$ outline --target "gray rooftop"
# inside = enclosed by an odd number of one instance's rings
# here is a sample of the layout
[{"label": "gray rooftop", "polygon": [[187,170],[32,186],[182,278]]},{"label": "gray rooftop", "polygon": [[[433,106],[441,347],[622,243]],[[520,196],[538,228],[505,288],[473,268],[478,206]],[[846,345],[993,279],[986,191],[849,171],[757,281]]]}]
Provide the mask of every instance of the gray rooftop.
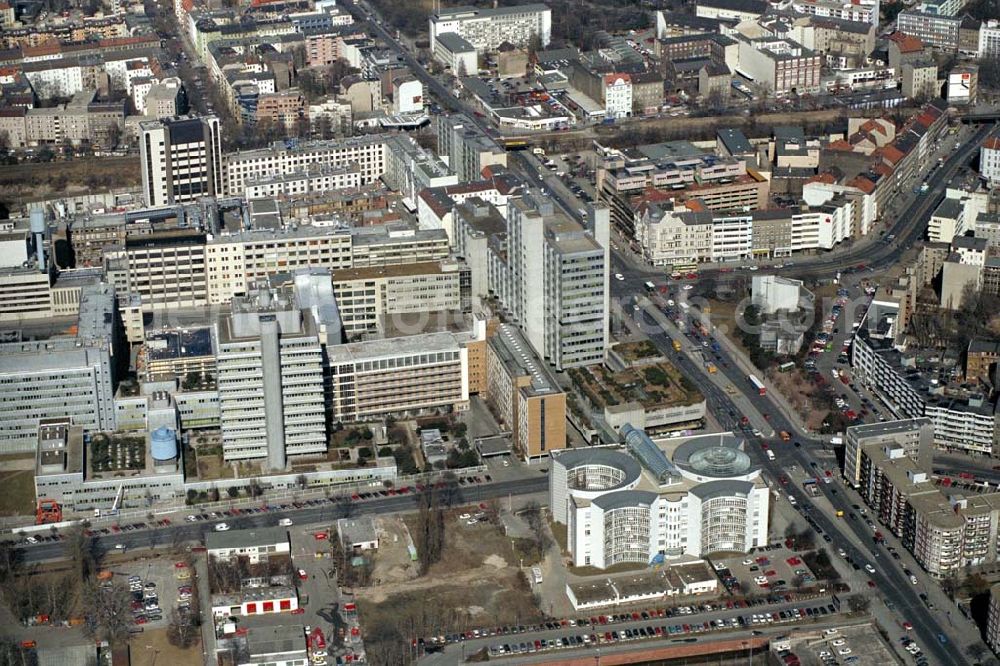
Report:
[{"label": "gray rooftop", "polygon": [[446,48],[449,52],[454,53],[475,52],[475,47],[460,35],[457,33],[444,33],[436,36],[436,41]]},{"label": "gray rooftop", "polygon": [[455,334],[447,332],[427,333],[380,340],[371,340],[344,344],[328,348],[329,359],[330,363],[353,363],[382,358],[389,358],[412,354],[442,351],[458,351],[459,341]]},{"label": "gray rooftop", "polygon": [[621,491],[609,493],[593,499],[591,503],[605,511],[609,511],[622,508],[643,507],[647,508],[651,506],[657,497],[656,493],[648,491],[632,490]]},{"label": "gray rooftop", "polygon": [[247,632],[247,644],[251,656],[259,658],[268,655],[286,655],[299,652],[304,654],[306,649],[305,632],[303,625],[277,625],[275,626],[253,627]]},{"label": "gray rooftop", "polygon": [[624,478],[617,488],[621,488],[631,484],[638,480],[641,474],[641,468],[638,462],[631,456],[622,451],[604,448],[590,448],[586,449],[576,449],[553,452],[553,458],[568,471],[580,467],[585,467],[589,465],[598,465],[618,469],[624,473]]},{"label": "gray rooftop", "polygon": [[516,327],[509,324],[502,324],[494,337],[490,338],[489,343],[508,371],[515,376],[531,376],[531,387],[524,387],[530,395],[534,396],[561,393],[558,382],[550,370],[538,357],[536,352]]},{"label": "gray rooftop", "polygon": [[492,8],[480,8],[468,6],[462,6],[450,8],[443,8],[432,19],[437,19],[450,20],[456,18],[464,18],[466,14],[470,18],[484,18],[497,17],[528,12],[542,12],[551,11],[548,6],[540,3],[527,4],[508,7]]},{"label": "gray rooftop", "polygon": [[337,529],[340,536],[341,542],[348,546],[353,544],[377,541],[378,535],[374,521],[371,516],[364,516],[354,519],[339,519],[337,522]]},{"label": "gray rooftop", "polygon": [[848,427],[847,434],[857,439],[885,437],[919,430],[922,426],[933,425],[930,418],[916,418],[852,426]]},{"label": "gray rooftop", "polygon": [[748,496],[752,491],[754,487],[753,483],[747,481],[725,480],[718,480],[705,483],[695,486],[690,490],[691,494],[696,496],[705,501],[719,497],[730,497],[737,495]]},{"label": "gray rooftop", "polygon": [[250,548],[289,542],[287,529],[283,527],[263,527],[248,530],[234,530],[222,532],[208,532],[205,537],[205,543],[208,550]]}]

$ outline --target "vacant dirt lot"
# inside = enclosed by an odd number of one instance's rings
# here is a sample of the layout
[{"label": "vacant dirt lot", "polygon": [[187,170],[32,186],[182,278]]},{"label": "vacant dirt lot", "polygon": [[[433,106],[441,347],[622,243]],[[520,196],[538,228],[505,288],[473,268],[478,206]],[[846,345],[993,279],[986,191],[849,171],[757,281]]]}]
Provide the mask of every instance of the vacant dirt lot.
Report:
[{"label": "vacant dirt lot", "polygon": [[45,163],[28,163],[0,166],[0,200],[11,203],[20,203],[58,195],[82,194],[138,186],[141,181],[138,156],[87,158]]},{"label": "vacant dirt lot", "polygon": [[830,410],[817,409],[814,404],[814,399],[819,393],[819,389],[798,367],[789,372],[783,373],[772,370],[767,373],[767,377],[794,408],[803,419],[811,430],[818,432]]},{"label": "vacant dirt lot", "polygon": [[[441,560],[423,577],[416,578],[416,564],[409,565],[405,539],[392,540],[393,529],[383,535],[376,560],[375,579],[381,578],[383,584],[356,591],[366,649],[373,664],[397,664],[406,656],[398,651],[414,637],[452,632],[492,625],[524,623],[540,616],[526,579],[522,575],[513,556],[510,541],[491,524],[481,523],[472,526],[452,515],[447,526],[447,543]],[[415,518],[407,517],[410,531],[415,529]],[[379,565],[380,559],[390,566]]]},{"label": "vacant dirt lot", "polygon": [[187,649],[181,649],[170,644],[167,638],[167,629],[148,630],[134,636],[130,642],[130,654],[132,666],[155,666],[155,664],[195,664],[201,661],[201,650],[198,642],[193,646]]}]

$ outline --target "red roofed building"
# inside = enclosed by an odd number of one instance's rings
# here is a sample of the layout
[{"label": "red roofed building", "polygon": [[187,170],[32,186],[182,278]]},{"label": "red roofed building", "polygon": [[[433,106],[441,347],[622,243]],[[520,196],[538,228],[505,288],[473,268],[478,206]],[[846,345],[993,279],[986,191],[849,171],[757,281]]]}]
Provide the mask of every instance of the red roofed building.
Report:
[{"label": "red roofed building", "polygon": [[924,58],[925,49],[923,43],[919,38],[899,32],[895,32],[888,37],[888,63],[898,76],[900,75],[904,64],[913,63]]}]

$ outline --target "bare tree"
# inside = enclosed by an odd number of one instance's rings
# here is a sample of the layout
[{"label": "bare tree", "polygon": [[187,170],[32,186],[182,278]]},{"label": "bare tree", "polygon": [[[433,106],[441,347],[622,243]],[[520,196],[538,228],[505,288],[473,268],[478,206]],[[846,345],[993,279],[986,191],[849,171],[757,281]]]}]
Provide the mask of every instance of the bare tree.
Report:
[{"label": "bare tree", "polygon": [[180,648],[185,649],[193,645],[198,639],[198,629],[193,622],[191,616],[186,613],[182,613],[176,608],[172,608],[170,614],[170,619],[167,633],[168,641],[173,645]]},{"label": "bare tree", "polygon": [[128,638],[131,621],[131,596],[127,587],[122,582],[115,582],[110,585],[100,583],[95,577],[83,584],[83,607],[85,611],[84,629],[92,637],[114,643]]},{"label": "bare tree", "polygon": [[70,558],[76,565],[79,576],[79,582],[86,582],[97,573],[100,563],[100,559],[95,538],[87,535],[86,531],[81,525],[74,525],[66,531],[66,551]]}]

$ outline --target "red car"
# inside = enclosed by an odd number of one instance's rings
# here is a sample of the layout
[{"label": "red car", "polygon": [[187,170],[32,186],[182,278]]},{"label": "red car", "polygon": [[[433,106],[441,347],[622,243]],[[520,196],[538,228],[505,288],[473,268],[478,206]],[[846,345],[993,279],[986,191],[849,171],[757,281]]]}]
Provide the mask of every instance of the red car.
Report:
[{"label": "red car", "polygon": [[187,564],[184,562],[179,562],[175,562],[175,564],[174,565],[176,569],[182,569],[187,568]]},{"label": "red car", "polygon": [[308,579],[308,575],[306,571],[302,569],[298,569],[297,574],[299,579],[302,580],[306,580]]},{"label": "red car", "polygon": [[291,611],[291,614],[295,615],[299,615],[304,614],[305,610],[305,609],[300,607],[295,609]]},{"label": "red car", "polygon": [[909,622],[905,620],[902,624],[903,629],[907,631],[909,631],[913,629],[913,625]]},{"label": "red car", "polygon": [[326,540],[328,537],[327,533],[323,532],[317,532],[313,535],[315,540]]},{"label": "red car", "polygon": [[870,588],[876,588],[876,583],[872,580],[868,580],[867,583]]}]

